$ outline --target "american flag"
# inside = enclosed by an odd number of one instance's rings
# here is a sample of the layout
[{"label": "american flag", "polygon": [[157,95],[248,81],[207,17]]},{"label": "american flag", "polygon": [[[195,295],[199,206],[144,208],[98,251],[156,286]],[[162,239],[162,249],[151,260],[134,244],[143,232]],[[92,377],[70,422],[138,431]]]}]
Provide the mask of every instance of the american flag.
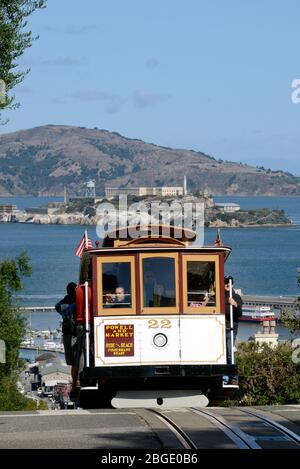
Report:
[{"label": "american flag", "polygon": [[222,246],[222,241],[220,233],[220,229],[218,229],[217,234],[216,241],[215,239],[214,245],[217,246]]},{"label": "american flag", "polygon": [[87,233],[86,231],[76,249],[75,255],[79,257],[81,257],[84,250],[85,249],[92,248],[92,243],[91,239],[88,238]]}]

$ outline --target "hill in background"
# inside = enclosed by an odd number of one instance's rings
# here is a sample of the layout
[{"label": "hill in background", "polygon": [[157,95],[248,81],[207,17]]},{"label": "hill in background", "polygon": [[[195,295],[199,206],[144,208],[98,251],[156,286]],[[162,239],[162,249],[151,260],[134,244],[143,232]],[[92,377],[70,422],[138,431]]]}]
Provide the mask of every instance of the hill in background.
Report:
[{"label": "hill in background", "polygon": [[184,173],[187,177],[189,190],[193,191],[206,190],[213,195],[300,195],[300,185],[297,177],[282,171],[273,171],[244,164],[218,160],[206,154],[191,150],[167,148],[144,142],[140,140],[126,138],[117,133],[95,128],[89,129],[82,127],[50,125],[0,135],[0,195],[44,195],[59,196],[63,195],[64,186],[67,186],[69,195],[80,195],[84,193],[86,181],[95,179],[97,195],[103,194],[105,186],[117,187],[148,186],[160,186],[165,185],[182,186]]}]

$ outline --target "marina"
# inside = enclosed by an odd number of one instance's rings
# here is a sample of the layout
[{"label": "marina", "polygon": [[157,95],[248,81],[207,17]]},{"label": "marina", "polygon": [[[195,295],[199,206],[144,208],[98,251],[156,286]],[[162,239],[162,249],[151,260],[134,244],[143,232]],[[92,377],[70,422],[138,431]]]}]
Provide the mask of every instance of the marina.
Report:
[{"label": "marina", "polygon": [[43,329],[41,330],[37,329],[27,328],[25,337],[21,344],[20,349],[23,350],[34,350],[38,353],[42,351],[64,352],[62,341],[62,334],[61,327],[59,326],[55,329]]},{"label": "marina", "polygon": [[64,352],[63,344],[48,342],[45,343],[40,345],[36,344],[28,344],[26,343],[27,341],[21,343],[20,349],[23,350],[33,350],[37,352],[37,354],[41,351],[47,351],[60,352]]}]

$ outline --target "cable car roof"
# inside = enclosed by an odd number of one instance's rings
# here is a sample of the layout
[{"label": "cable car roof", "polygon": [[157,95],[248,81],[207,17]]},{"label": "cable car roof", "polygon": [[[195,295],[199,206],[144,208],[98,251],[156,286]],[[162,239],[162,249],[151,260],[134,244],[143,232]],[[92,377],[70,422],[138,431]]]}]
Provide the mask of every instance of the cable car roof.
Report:
[{"label": "cable car roof", "polygon": [[[197,233],[190,229],[165,225],[152,225],[144,226],[134,225],[136,226],[125,227],[118,229],[107,234],[103,241],[102,247],[99,247],[98,243],[96,247],[84,250],[85,254],[93,254],[109,252],[111,253],[124,252],[124,250],[150,252],[155,249],[161,251],[168,251],[172,250],[177,251],[195,251],[205,253],[212,253],[223,252],[226,260],[231,252],[231,247],[222,245],[220,242],[213,245],[197,245],[193,242],[196,240]],[[138,237],[136,236],[137,232],[141,235]],[[130,234],[136,234],[132,238]],[[130,232],[129,228],[135,231]]]},{"label": "cable car roof", "polygon": [[[119,228],[107,234],[103,241],[103,247],[113,247],[116,240],[121,240],[130,244],[140,244],[142,239],[154,242],[168,242],[171,244],[182,244],[195,241],[197,233],[191,229],[168,225],[136,225]],[[131,236],[132,233],[134,237]]]}]

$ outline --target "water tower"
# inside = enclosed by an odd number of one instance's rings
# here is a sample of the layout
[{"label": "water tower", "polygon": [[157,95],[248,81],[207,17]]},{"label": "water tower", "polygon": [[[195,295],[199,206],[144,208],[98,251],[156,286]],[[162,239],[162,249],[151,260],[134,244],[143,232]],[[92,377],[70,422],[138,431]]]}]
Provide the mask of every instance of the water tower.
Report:
[{"label": "water tower", "polygon": [[96,197],[95,188],[95,180],[91,180],[86,183],[86,190],[85,197],[88,198],[94,198]]}]

